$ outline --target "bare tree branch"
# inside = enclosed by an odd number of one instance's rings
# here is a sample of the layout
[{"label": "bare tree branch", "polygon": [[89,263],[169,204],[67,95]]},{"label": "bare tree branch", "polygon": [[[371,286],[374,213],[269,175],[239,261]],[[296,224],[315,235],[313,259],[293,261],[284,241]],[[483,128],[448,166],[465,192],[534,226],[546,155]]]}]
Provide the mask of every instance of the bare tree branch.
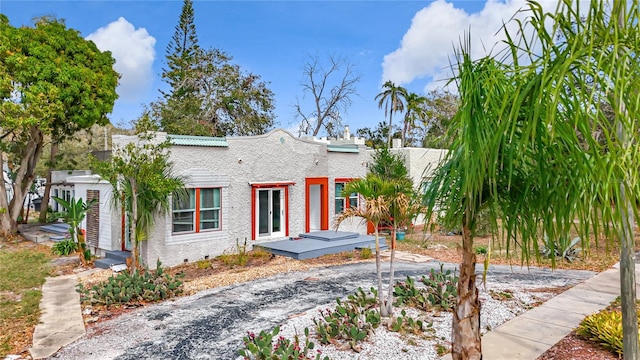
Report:
[{"label": "bare tree branch", "polygon": [[[301,84],[303,91],[303,99],[297,99],[294,107],[296,111],[296,118],[301,120],[299,128],[299,135],[303,134],[315,136],[324,128],[328,136],[334,136],[342,126],[342,113],[346,112],[352,103],[352,97],[357,96],[356,85],[360,80],[360,75],[355,72],[355,66],[346,59],[332,56],[327,56],[326,65],[321,64],[322,59],[317,56],[310,56],[303,68],[303,80]],[[309,112],[305,111],[304,99],[308,93],[311,97],[312,105],[306,104],[309,108],[314,108]]]}]

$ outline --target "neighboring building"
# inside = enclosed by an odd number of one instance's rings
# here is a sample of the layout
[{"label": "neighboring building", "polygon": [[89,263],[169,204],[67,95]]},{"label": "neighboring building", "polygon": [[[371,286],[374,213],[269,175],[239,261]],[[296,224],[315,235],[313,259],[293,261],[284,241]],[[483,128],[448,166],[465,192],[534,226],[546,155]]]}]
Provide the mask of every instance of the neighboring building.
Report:
[{"label": "neighboring building", "polygon": [[[13,182],[10,176],[9,175],[9,170],[7,165],[4,161],[3,163],[2,172],[2,181],[4,181],[5,188],[6,190],[7,202],[9,203],[13,197]],[[2,156],[1,153],[0,156]]]}]

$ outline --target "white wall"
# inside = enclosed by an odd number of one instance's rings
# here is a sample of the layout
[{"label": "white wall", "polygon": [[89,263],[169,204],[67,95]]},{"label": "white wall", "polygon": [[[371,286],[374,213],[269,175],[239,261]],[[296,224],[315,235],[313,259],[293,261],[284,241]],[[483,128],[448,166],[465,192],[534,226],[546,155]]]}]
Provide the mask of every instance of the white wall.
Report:
[{"label": "white wall", "polygon": [[[142,254],[150,267],[155,267],[156,260],[160,259],[163,265],[172,266],[187,261],[192,262],[207,257],[215,257],[226,251],[236,252],[236,240],[243,244],[246,238],[249,245],[284,239],[285,237],[252,240],[251,207],[252,182],[294,182],[288,186],[289,236],[294,237],[305,231],[305,179],[309,177],[329,177],[329,218],[331,227],[334,211],[334,186],[336,177],[363,177],[366,173],[366,152],[363,146],[359,153],[339,153],[327,152],[327,144],[296,138],[286,131],[278,129],[264,135],[227,138],[228,147],[182,146],[171,146],[171,157],[175,173],[185,177],[189,187],[221,187],[221,230],[184,234],[172,234],[170,214],[158,220],[148,241],[143,243]],[[352,227],[366,232],[366,224]]]},{"label": "white wall", "polygon": [[[85,175],[83,176],[71,176],[66,178],[65,182],[73,185],[74,191],[74,196],[76,200],[81,199],[86,202],[87,190],[97,190],[100,192],[99,211],[99,237],[98,249],[92,249],[95,255],[104,256],[105,251],[114,250],[120,250],[120,233],[118,229],[120,229],[118,218],[118,212],[113,210],[113,197],[112,186],[108,182],[101,179],[99,175]],[[86,217],[81,224],[82,229],[86,229]]]}]

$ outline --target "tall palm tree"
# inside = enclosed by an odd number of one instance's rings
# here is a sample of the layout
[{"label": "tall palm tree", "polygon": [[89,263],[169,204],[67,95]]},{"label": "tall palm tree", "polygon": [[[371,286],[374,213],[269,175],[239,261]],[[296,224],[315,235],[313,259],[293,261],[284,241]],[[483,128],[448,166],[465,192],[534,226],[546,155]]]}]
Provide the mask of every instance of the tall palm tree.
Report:
[{"label": "tall palm tree", "polygon": [[384,83],[382,92],[375,96],[375,100],[378,100],[378,106],[385,109],[385,116],[389,115],[389,129],[387,146],[391,148],[392,124],[392,117],[394,112],[404,112],[407,94],[407,90],[401,86],[397,86],[391,81],[389,80]]},{"label": "tall palm tree", "polygon": [[[567,0],[560,3],[555,13],[547,13],[535,2],[529,2],[529,17],[520,22],[517,35],[507,34],[511,54],[510,65],[504,65],[489,57],[472,61],[469,55],[470,44],[465,44],[457,64],[460,106],[448,135],[453,145],[443,165],[437,170],[424,196],[431,216],[436,208],[445,213],[444,220],[447,225],[463,225],[463,258],[452,332],[452,359],[482,359],[479,331],[479,305],[474,273],[475,257],[471,250],[478,211],[488,206],[494,230],[499,216],[508,247],[517,237],[522,253],[522,263],[539,256],[538,241],[545,233],[551,238],[560,238],[575,229],[584,240],[595,234],[603,234],[610,243],[617,238],[621,245],[621,280],[623,315],[623,346],[625,359],[639,359],[633,250],[633,228],[640,215],[633,207],[640,202],[640,171],[635,160],[640,152],[635,115],[640,113],[640,63],[636,49],[640,47],[640,4],[636,1],[631,6],[617,1],[611,8],[606,1],[592,0],[586,12],[579,3]],[[615,112],[611,122],[610,108]]]},{"label": "tall palm tree", "polygon": [[514,150],[506,146],[497,149],[495,145],[506,145],[501,137],[505,134],[496,115],[502,104],[504,94],[508,92],[510,84],[501,65],[489,58],[474,63],[466,52],[458,58],[458,87],[461,101],[458,113],[454,116],[448,136],[453,144],[442,165],[435,169],[424,194],[424,203],[427,207],[426,218],[432,218],[436,213],[443,214],[442,221],[445,227],[462,227],[462,260],[457,288],[458,294],[457,302],[454,308],[452,324],[452,355],[454,360],[467,359],[478,360],[482,358],[480,331],[480,304],[475,274],[476,256],[473,245],[478,213],[486,207],[495,208],[498,200],[504,197],[512,196],[509,186],[497,164],[508,162],[507,158]]},{"label": "tall palm tree", "polygon": [[407,134],[411,134],[413,129],[416,127],[416,122],[419,121],[424,122],[427,116],[427,112],[425,106],[427,99],[426,97],[417,94],[412,92],[407,94],[406,99],[406,109],[404,119],[403,129],[402,134],[402,143],[406,145]]},{"label": "tall palm tree", "polygon": [[364,179],[357,179],[346,184],[343,189],[343,194],[358,193],[365,201],[364,207],[351,207],[344,210],[336,220],[336,229],[345,220],[349,218],[358,217],[372,223],[374,227],[376,268],[378,292],[378,301],[381,316],[389,316],[388,310],[383,298],[382,283],[381,261],[378,226],[381,221],[388,220],[390,216],[389,209],[388,200],[385,194],[389,194],[389,187],[393,185],[374,174],[368,174]]}]

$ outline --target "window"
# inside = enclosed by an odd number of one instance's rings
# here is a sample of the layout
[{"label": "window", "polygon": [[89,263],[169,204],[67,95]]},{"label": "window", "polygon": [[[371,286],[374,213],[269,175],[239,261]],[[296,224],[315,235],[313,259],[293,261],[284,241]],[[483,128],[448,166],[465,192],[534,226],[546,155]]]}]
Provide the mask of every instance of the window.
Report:
[{"label": "window", "polygon": [[173,233],[196,232],[211,230],[220,230],[221,191],[220,188],[199,188],[197,189],[191,189],[187,190],[187,195],[181,198],[174,196],[172,216]]},{"label": "window", "polygon": [[357,193],[352,193],[345,197],[346,194],[343,194],[343,191],[345,183],[343,182],[335,182],[335,213],[338,214],[342,213],[346,209],[344,208],[358,207],[358,199],[359,197]]}]

